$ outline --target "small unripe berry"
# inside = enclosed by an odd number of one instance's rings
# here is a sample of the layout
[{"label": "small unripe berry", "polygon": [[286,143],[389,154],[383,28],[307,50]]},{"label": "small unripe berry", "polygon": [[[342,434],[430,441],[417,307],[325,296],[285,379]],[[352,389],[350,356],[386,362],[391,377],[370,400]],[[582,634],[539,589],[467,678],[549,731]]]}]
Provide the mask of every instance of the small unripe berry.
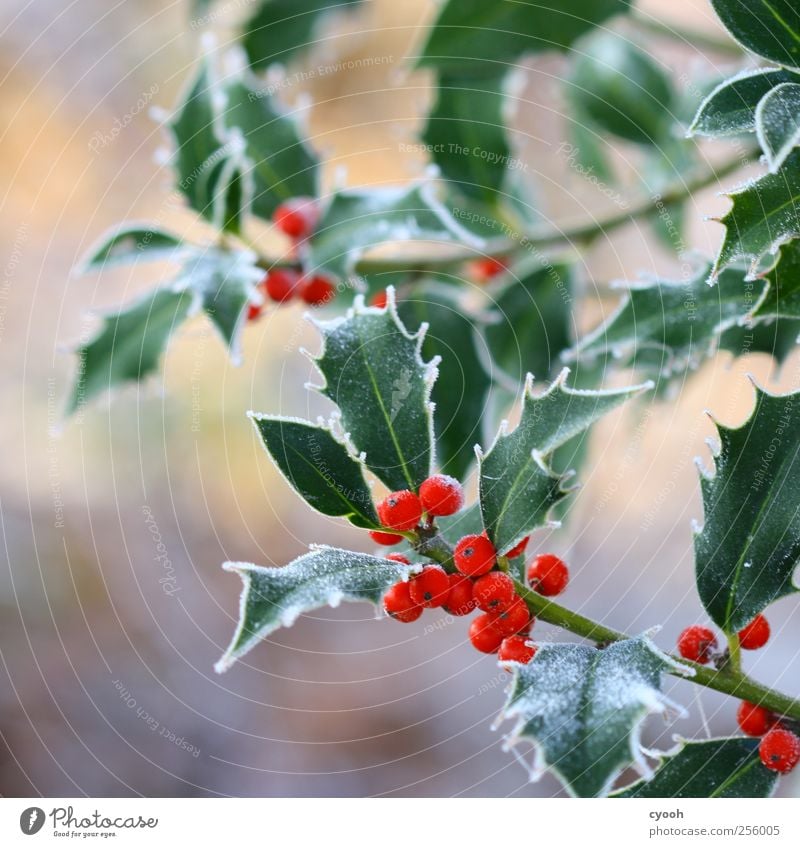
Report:
[{"label": "small unripe berry", "polygon": [[410,595],[412,600],[419,605],[427,608],[442,607],[447,601],[450,588],[450,584],[448,576],[444,570],[438,566],[431,565],[423,568],[421,572],[412,578],[410,584]]},{"label": "small unripe berry", "polygon": [[423,608],[414,602],[410,596],[409,583],[405,582],[398,582],[390,588],[384,596],[383,601],[384,608],[387,613],[398,621],[408,623],[415,621],[422,615]]},{"label": "small unripe berry", "polygon": [[417,527],[422,515],[422,508],[418,496],[409,490],[401,490],[390,494],[378,504],[377,510],[381,523],[388,528],[401,531],[407,531]]},{"label": "small unripe berry", "polygon": [[696,625],[687,628],[680,634],[677,644],[679,653],[684,658],[705,665],[709,660],[711,652],[717,648],[717,639],[713,632],[705,627]]},{"label": "small unripe berry", "polygon": [[319,275],[311,277],[302,283],[300,287],[300,297],[306,303],[312,306],[320,306],[332,300],[336,292],[336,286],[329,278]]},{"label": "small unripe berry", "polygon": [[462,616],[468,614],[473,611],[476,607],[475,601],[473,597],[473,584],[472,580],[459,574],[450,574],[448,578],[450,584],[450,588],[444,608],[450,614],[456,616]]},{"label": "small unripe berry", "polygon": [[485,653],[493,653],[498,650],[503,639],[503,634],[496,628],[494,615],[486,614],[481,614],[472,620],[469,629],[469,638],[473,646],[478,650]]},{"label": "small unripe berry", "polygon": [[495,621],[497,629],[501,632],[503,636],[509,636],[517,634],[527,629],[528,633],[533,623],[529,608],[522,598],[515,597],[506,609],[495,616]]},{"label": "small unripe berry", "polygon": [[300,279],[298,272],[292,269],[284,268],[276,268],[268,272],[263,282],[263,286],[269,298],[276,302],[287,302],[294,296]]},{"label": "small unripe berry", "polygon": [[381,309],[386,308],[388,300],[388,294],[386,290],[376,292],[372,297],[370,301],[370,305]]},{"label": "small unripe berry", "polygon": [[534,657],[537,650],[535,646],[528,643],[528,639],[524,636],[520,635],[505,637],[501,644],[498,653],[498,659],[501,661],[512,661],[526,664]]},{"label": "small unripe berry", "polygon": [[768,621],[763,615],[759,614],[746,626],[738,633],[739,642],[742,649],[751,650],[755,650],[761,648],[768,642],[770,635],[770,627]]},{"label": "small unripe berry", "polygon": [[542,554],[535,557],[529,565],[527,572],[528,582],[534,591],[545,596],[555,596],[564,591],[569,581],[569,571],[567,565],[558,557],[552,554]]},{"label": "small unripe berry", "polygon": [[373,541],[382,546],[392,546],[398,544],[404,540],[403,536],[398,535],[391,533],[379,531],[370,531],[369,534]]},{"label": "small unripe berry", "polygon": [[469,269],[472,277],[479,283],[485,283],[489,281],[502,273],[506,270],[506,265],[502,260],[490,257],[471,261]]},{"label": "small unripe berry", "polygon": [[474,584],[473,595],[477,605],[482,611],[498,614],[508,608],[516,596],[513,580],[506,574],[499,571],[493,571],[478,578]]},{"label": "small unripe berry", "polygon": [[792,732],[782,728],[773,728],[762,739],[759,746],[759,753],[762,763],[769,769],[785,774],[793,770],[800,760],[800,738]]},{"label": "small unripe berry", "polygon": [[776,723],[776,719],[773,713],[759,705],[744,701],[740,705],[737,711],[737,722],[742,731],[749,736],[758,737],[762,736],[770,730]]},{"label": "small unripe berry", "polygon": [[421,484],[419,494],[423,508],[430,516],[449,516],[459,511],[463,505],[464,499],[462,486],[457,480],[450,476],[439,474],[430,477]]},{"label": "small unripe berry", "polygon": [[312,198],[304,197],[297,197],[289,200],[279,205],[273,214],[272,219],[276,227],[286,235],[293,239],[302,239],[311,234],[316,226],[319,216],[318,206]]},{"label": "small unripe berry", "polygon": [[411,563],[407,557],[402,554],[398,553],[391,553],[385,556],[386,561],[387,560],[406,565],[410,565]]},{"label": "small unripe berry", "polygon": [[454,556],[454,562],[456,567],[462,574],[473,577],[482,575],[490,571],[496,565],[496,550],[489,539],[481,535],[467,535],[462,538],[455,547]]},{"label": "small unripe berry", "polygon": [[531,536],[526,536],[514,547],[505,554],[507,558],[512,559],[522,555],[525,551],[528,545]]}]

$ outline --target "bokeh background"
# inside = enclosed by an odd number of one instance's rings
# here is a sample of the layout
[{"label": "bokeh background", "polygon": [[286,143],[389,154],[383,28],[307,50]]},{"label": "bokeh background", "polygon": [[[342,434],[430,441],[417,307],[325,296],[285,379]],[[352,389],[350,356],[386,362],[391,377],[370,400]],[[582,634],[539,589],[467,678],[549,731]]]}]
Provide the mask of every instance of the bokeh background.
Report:
[{"label": "bokeh background", "polygon": [[[94,404],[74,421],[61,416],[75,362],[68,349],[95,328],[98,314],[164,277],[168,267],[128,269],[94,278],[70,275],[77,259],[106,228],[124,218],[154,219],[189,233],[196,224],[171,192],[170,172],[159,153],[166,141],[150,109],[171,107],[196,58],[203,28],[186,3],[5,0],[0,11],[0,160],[3,164],[0,215],[0,328],[2,555],[0,570],[0,795],[549,796],[561,793],[551,776],[534,785],[491,726],[503,699],[504,674],[465,643],[465,625],[429,614],[408,627],[375,618],[371,607],[351,604],[306,615],[220,677],[211,669],[234,629],[240,582],[219,568],[225,559],[283,565],[316,540],[370,550],[365,534],[311,513],[289,490],[260,449],[244,413],[248,408],[316,416],[325,404],[302,387],[315,371],[298,348],[317,344],[298,306],[277,311],[246,332],[243,366],[232,367],[220,342],[200,320],[172,341],[162,376]],[[598,425],[578,496],[564,529],[536,536],[534,547],[563,553],[575,573],[568,602],[582,612],[634,633],[661,624],[657,641],[668,649],[681,628],[704,618],[692,584],[691,521],[702,516],[693,457],[709,455],[703,439],[714,432],[706,408],[728,425],[743,421],[753,400],[747,372],[773,390],[800,386],[800,357],[791,356],[779,374],[769,356],[752,355],[736,361],[724,352],[684,384],[674,402],[631,407]],[[423,173],[425,156],[404,152],[431,97],[430,78],[406,65],[436,7],[430,0],[371,0],[356,14],[326,27],[298,68],[344,63],[340,70],[285,87],[288,105],[314,104],[307,117],[312,144],[342,167],[352,184],[400,182]],[[526,64],[513,134],[516,150],[535,178],[542,215],[559,222],[604,213],[609,201],[554,153],[564,138],[558,80],[564,60],[549,56]],[[654,241],[649,226],[631,224],[579,256],[588,282],[676,271],[679,259]],[[735,702],[670,678],[667,691],[690,713],[665,727],[652,718],[646,742],[669,747],[673,732],[696,738],[735,731]],[[774,643],[746,660],[755,677],[800,696],[800,617],[793,597],[771,609]],[[657,57],[677,74],[730,71],[732,59],[653,41]],[[714,186],[690,204],[691,245],[710,255],[722,229],[702,219],[727,208]],[[667,20],[720,35],[707,0],[673,0]],[[223,46],[246,0],[219,3],[215,28]],[[781,794],[800,795],[798,776],[781,781]],[[370,67],[348,68],[350,59],[384,57]],[[663,16],[664,4],[651,0],[641,10]]]}]

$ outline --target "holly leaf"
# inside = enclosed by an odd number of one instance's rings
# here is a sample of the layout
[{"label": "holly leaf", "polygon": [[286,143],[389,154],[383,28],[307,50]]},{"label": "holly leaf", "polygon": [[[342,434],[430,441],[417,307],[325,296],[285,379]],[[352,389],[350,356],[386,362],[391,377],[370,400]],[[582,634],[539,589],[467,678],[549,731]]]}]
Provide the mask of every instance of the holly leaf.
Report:
[{"label": "holly leaf", "polygon": [[766,285],[762,280],[746,281],[745,271],[740,268],[730,268],[722,272],[713,286],[707,283],[709,270],[706,265],[685,283],[658,279],[628,286],[619,306],[609,319],[579,342],[568,358],[611,353],[617,358],[633,358],[633,365],[657,375],[683,374],[687,368],[695,368],[716,349],[720,334],[743,320],[762,295]]},{"label": "holly leaf", "polygon": [[189,293],[158,288],[118,313],[106,316],[99,331],[89,343],[78,348],[79,364],[73,391],[67,406],[67,414],[72,414],[97,395],[122,383],[141,380],[158,368],[158,363],[169,337],[176,327],[187,318],[193,299]]},{"label": "holly leaf", "polygon": [[496,204],[506,178],[511,160],[511,152],[506,131],[510,101],[505,99],[503,87],[505,73],[497,76],[478,80],[467,80],[447,74],[441,75],[438,82],[436,103],[430,113],[422,136],[443,176],[466,196],[490,207]]},{"label": "holly leaf", "polygon": [[442,536],[453,548],[463,536],[474,534],[479,536],[483,531],[483,522],[479,503],[475,502],[453,515],[444,517],[437,517],[436,524]]},{"label": "holly leaf", "polygon": [[285,62],[298,52],[315,44],[315,32],[329,12],[349,11],[359,6],[360,0],[262,0],[243,26],[242,42],[251,64],[255,69],[262,69],[273,63]]},{"label": "holly leaf", "polygon": [[134,263],[140,259],[149,260],[174,259],[179,254],[182,242],[179,237],[159,227],[133,222],[128,222],[105,233],[90,249],[78,265],[77,272],[83,273]]},{"label": "holly leaf", "polygon": [[353,274],[356,263],[365,252],[389,242],[417,242],[441,244],[467,243],[479,251],[484,245],[484,241],[459,225],[449,211],[434,198],[429,183],[398,189],[343,190],[335,193],[314,233],[307,241],[308,251],[306,264],[316,273],[322,272],[345,280]]},{"label": "holly leaf", "polygon": [[704,521],[702,529],[695,529],[694,548],[697,587],[703,604],[713,621],[729,634],[741,629],[775,600],[799,590],[791,578],[800,558],[800,501],[796,481],[800,466],[800,406],[797,393],[771,395],[755,386],[756,402],[750,418],[739,428],[732,429],[715,422],[721,442],[713,447],[716,471],[712,476],[700,466]]},{"label": "holly leaf", "polygon": [[652,779],[642,780],[610,796],[625,798],[751,798],[771,796],[777,784],[778,774],[762,765],[758,754],[759,738],[724,738],[701,741],[686,741],[676,752],[664,757]]},{"label": "holly leaf", "polygon": [[218,673],[223,672],[267,636],[279,628],[291,626],[301,614],[325,606],[337,607],[342,601],[366,601],[378,604],[387,590],[396,582],[407,579],[414,569],[379,557],[327,547],[319,546],[281,568],[266,568],[247,563],[226,562],[223,569],[238,573],[244,584],[240,605],[238,626],[228,649],[214,667]]},{"label": "holly leaf", "polygon": [[364,463],[392,490],[415,489],[431,474],[434,460],[433,411],[430,396],[437,373],[437,359],[424,363],[421,352],[427,328],[424,324],[414,336],[410,334],[399,319],[394,303],[394,291],[390,287],[387,309],[364,307],[362,298],[358,297],[353,308],[341,319],[317,323],[324,340],[322,354],[314,360],[326,383],[316,389],[338,406],[343,430],[357,452],[364,453]]},{"label": "holly leaf", "polygon": [[630,41],[615,33],[601,32],[588,39],[574,62],[568,79],[567,95],[576,110],[605,132],[638,144],[655,145],[669,137],[675,103],[675,94],[669,77],[647,54],[632,45]]},{"label": "holly leaf", "polygon": [[254,84],[245,74],[227,83],[224,89],[226,101],[223,118],[228,133],[240,138],[244,151],[242,171],[252,183],[252,213],[269,221],[278,205],[291,198],[317,195],[318,161],[301,138],[294,120],[279,109],[268,88]]},{"label": "holly leaf", "polygon": [[756,131],[756,109],[763,98],[775,88],[785,83],[800,81],[798,76],[784,69],[760,68],[753,70],[746,70],[718,85],[702,102],[690,127],[689,134],[713,137],[721,137]]},{"label": "holly leaf", "polygon": [[361,462],[350,453],[346,445],[336,438],[329,428],[302,420],[252,413],[248,415],[253,422],[266,450],[286,479],[310,506],[324,515],[347,518],[353,525],[368,529],[378,529],[380,525],[372,500],[371,492],[364,479]]},{"label": "holly leaf", "polygon": [[756,132],[772,173],[777,172],[789,155],[800,143],[800,83],[784,83],[771,90],[760,102],[756,111]]},{"label": "holly leaf", "polygon": [[572,796],[585,797],[606,796],[622,770],[632,765],[644,773],[648,772],[640,740],[641,725],[648,716],[678,709],[660,692],[661,673],[679,670],[692,673],[658,650],[646,635],[615,643],[603,649],[584,645],[540,643],[534,659],[526,665],[513,664],[513,678],[508,699],[499,719],[516,721],[505,743],[509,748],[522,741],[532,742],[536,751],[530,778],[537,779],[544,770],[552,770]]},{"label": "holly leaf", "polygon": [[535,529],[547,525],[548,511],[567,494],[562,485],[566,477],[555,473],[546,459],[557,448],[588,428],[604,415],[634,396],[651,387],[650,383],[623,389],[603,391],[573,390],[564,385],[569,372],[565,369],[543,394],[533,395],[533,377],[528,377],[523,394],[521,419],[516,429],[509,433],[504,422],[495,441],[486,453],[478,451],[479,473],[479,496],[484,525],[488,536],[500,554],[506,551]]},{"label": "holly leaf", "polygon": [[434,419],[438,466],[441,472],[461,479],[465,477],[475,458],[474,445],[482,440],[482,425],[491,381],[478,354],[476,343],[476,328],[465,312],[456,293],[444,286],[431,283],[417,286],[397,304],[399,316],[409,330],[417,332],[423,323],[428,325],[421,350],[427,360],[440,359],[438,366],[439,375],[433,386],[431,397],[435,410]]},{"label": "holly leaf", "polygon": [[749,0],[745,3],[740,0],[711,0],[713,8],[729,32],[745,47],[757,55],[787,67],[800,68],[800,8],[794,0]]},{"label": "holly leaf", "polygon": [[773,253],[785,242],[800,235],[800,151],[795,151],[789,155],[784,164],[776,173],[766,174],[759,179],[729,194],[733,204],[730,210],[720,221],[726,228],[726,234],[713,270],[715,276],[728,264],[741,259],[751,259],[751,270],[755,272],[762,258],[768,253]]},{"label": "holly leaf", "polygon": [[752,311],[752,317],[757,318],[800,318],[800,241],[795,240],[781,246],[777,260],[772,268],[762,276],[767,284],[762,295]]},{"label": "holly leaf", "polygon": [[628,12],[630,5],[628,0],[570,0],[530,2],[516,2],[512,0],[497,0],[489,4],[482,0],[446,0],[432,28],[421,55],[420,65],[450,72],[474,75],[484,73],[496,74],[498,66],[506,67],[521,55],[551,50],[567,51],[578,37],[617,14]]},{"label": "holly leaf", "polygon": [[520,385],[528,372],[540,378],[548,378],[562,363],[560,354],[572,346],[573,319],[572,314],[573,293],[573,269],[569,263],[549,262],[545,265],[514,269],[514,278],[496,295],[483,330],[486,345],[493,367],[499,367],[513,384]]}]

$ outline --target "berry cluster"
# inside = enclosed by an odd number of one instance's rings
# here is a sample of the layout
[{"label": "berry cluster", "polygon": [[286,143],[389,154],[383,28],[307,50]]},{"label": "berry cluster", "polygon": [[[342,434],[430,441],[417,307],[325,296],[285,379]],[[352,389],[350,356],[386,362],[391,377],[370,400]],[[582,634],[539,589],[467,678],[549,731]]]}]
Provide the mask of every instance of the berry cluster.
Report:
[{"label": "berry cluster", "polygon": [[[718,641],[713,631],[703,626],[695,625],[685,629],[680,635],[677,643],[679,654],[684,658],[700,664],[706,664],[710,661],[719,662],[724,659],[724,654],[718,651]],[[737,633],[739,644],[742,649],[749,650],[758,650],[768,642],[770,635],[770,625],[764,616],[759,614],[750,623]]]},{"label": "berry cluster", "polygon": [[[534,620],[525,601],[517,592],[514,580],[502,569],[507,560],[523,555],[528,542],[527,536],[503,557],[499,557],[487,533],[463,536],[454,549],[451,574],[438,564],[428,564],[408,581],[395,584],[383,598],[386,613],[403,623],[417,620],[426,608],[442,608],[453,616],[464,616],[477,609],[482,613],[473,619],[469,628],[469,639],[476,649],[485,653],[497,653],[500,660],[527,663],[535,656],[536,648],[528,639]],[[436,517],[456,514],[463,505],[463,492],[459,481],[444,475],[435,475],[424,481],[417,494],[409,490],[393,492],[378,504],[377,511],[383,527],[396,532],[372,531],[371,536],[378,544],[393,545],[403,540],[401,533],[431,532]],[[566,587],[569,577],[567,566],[555,555],[545,554],[534,558],[527,569],[527,578],[532,589],[546,596],[558,595]],[[410,561],[400,554],[389,554],[388,559],[405,563]]]},{"label": "berry cluster", "polygon": [[[321,274],[311,275],[303,275],[298,269],[290,267],[282,267],[269,270],[259,284],[260,293],[264,296],[264,304],[250,304],[248,311],[248,320],[253,321],[259,318],[263,312],[265,303],[270,301],[280,305],[298,298],[310,306],[320,306],[332,300],[336,293],[336,287],[333,281]],[[314,199],[300,197],[289,200],[277,207],[273,215],[273,222],[277,229],[290,238],[296,245],[311,235],[316,227],[319,217],[319,207]]]}]

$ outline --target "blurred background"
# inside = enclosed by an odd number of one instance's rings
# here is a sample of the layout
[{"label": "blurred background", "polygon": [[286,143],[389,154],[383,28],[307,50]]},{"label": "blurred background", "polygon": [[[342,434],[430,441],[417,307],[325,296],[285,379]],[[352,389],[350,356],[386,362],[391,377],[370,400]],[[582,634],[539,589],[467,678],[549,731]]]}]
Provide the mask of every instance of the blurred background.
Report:
[{"label": "blurred background", "polygon": [[[128,217],[155,221],[188,232],[194,221],[171,191],[170,171],[158,154],[166,141],[150,110],[171,107],[196,58],[203,27],[187,3],[5,0],[0,13],[0,159],[4,163],[0,212],[0,383],[2,387],[2,557],[0,582],[0,795],[549,796],[561,793],[553,777],[534,784],[491,726],[504,698],[505,674],[466,643],[464,623],[429,613],[414,625],[400,626],[359,603],[313,613],[268,640],[222,677],[212,671],[236,624],[240,582],[219,568],[225,559],[284,565],[316,540],[370,550],[366,534],[311,513],[291,492],[265,457],[244,414],[247,409],[317,416],[326,406],[302,386],[315,372],[298,348],[317,345],[298,305],[272,313],[246,332],[243,366],[232,368],[222,345],[202,321],[191,324],[171,343],[162,375],[94,404],[72,421],[61,419],[75,362],[68,349],[95,330],[98,312],[129,299],[169,269],[126,269],[99,277],[74,278],[74,263],[108,226]],[[568,525],[536,537],[531,549],[563,553],[575,573],[567,601],[577,610],[634,633],[660,624],[657,642],[668,650],[682,627],[705,619],[693,586],[691,521],[702,516],[694,457],[709,455],[703,440],[714,431],[704,409],[730,425],[744,420],[753,400],[747,372],[774,391],[800,386],[800,357],[792,354],[779,373],[771,357],[720,354],[683,385],[674,402],[631,407],[599,424]],[[423,154],[408,151],[431,97],[429,76],[407,69],[436,5],[428,0],[370,0],[356,13],[327,25],[299,67],[339,66],[285,86],[286,102],[312,101],[308,131],[316,147],[346,170],[350,183],[401,182],[424,172]],[[554,153],[564,140],[558,82],[564,60],[548,56],[526,64],[513,134],[516,150],[536,182],[542,215],[560,222],[608,212],[608,198]],[[581,255],[587,279],[634,279],[637,272],[675,274],[680,264],[643,226],[631,225]],[[735,702],[669,678],[666,689],[690,714],[665,726],[651,718],[644,740],[669,748],[674,732],[692,738],[735,731]],[[745,660],[754,676],[798,697],[800,624],[795,597],[772,607],[773,643]],[[689,205],[689,244],[710,255],[723,231],[702,219],[727,209],[715,185]],[[708,56],[690,44],[658,54],[676,74],[732,71],[735,60]],[[674,0],[667,21],[721,36],[707,0]],[[233,0],[218,5],[220,40],[248,2]],[[783,795],[800,795],[798,774],[781,782]],[[651,0],[641,10],[663,16],[663,5]],[[383,57],[356,68],[358,57]],[[538,638],[554,635],[540,623]]]}]

